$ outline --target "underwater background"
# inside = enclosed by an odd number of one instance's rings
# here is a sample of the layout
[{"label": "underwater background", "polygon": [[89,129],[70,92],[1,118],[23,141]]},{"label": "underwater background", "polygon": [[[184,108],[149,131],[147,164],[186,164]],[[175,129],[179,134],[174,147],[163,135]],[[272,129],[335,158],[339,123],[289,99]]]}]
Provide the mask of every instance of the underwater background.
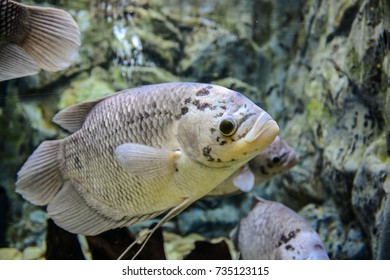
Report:
[{"label": "underwater background", "polygon": [[[0,259],[89,258],[93,248],[102,252],[101,258],[115,258],[129,243],[130,233],[117,230],[88,240],[62,231],[49,220],[44,208],[31,205],[15,193],[16,173],[28,157],[43,140],[61,138],[68,135],[50,120],[57,111],[72,104],[136,86],[176,81],[191,81],[218,84],[241,92],[262,107],[279,123],[281,136],[299,154],[300,162],[287,173],[274,178],[249,193],[228,197],[201,199],[168,223],[140,257],[145,258],[182,258],[192,250],[196,239],[204,258],[207,251],[222,253],[215,258],[228,258],[223,243],[231,247],[229,234],[249,210],[255,195],[283,203],[304,217],[320,235],[330,259],[390,259],[390,4],[388,0],[326,0],[237,0],[221,1],[137,0],[90,1],[82,0],[27,1],[23,4],[52,6],[69,11],[78,23],[82,38],[78,60],[66,70],[54,73],[42,71],[37,75],[0,83]],[[132,226],[131,231],[136,232],[158,221],[154,220]]]}]

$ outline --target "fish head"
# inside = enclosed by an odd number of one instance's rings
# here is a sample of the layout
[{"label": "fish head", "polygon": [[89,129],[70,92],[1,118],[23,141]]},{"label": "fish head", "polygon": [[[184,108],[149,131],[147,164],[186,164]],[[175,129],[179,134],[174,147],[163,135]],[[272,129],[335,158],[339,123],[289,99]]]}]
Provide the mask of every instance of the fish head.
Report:
[{"label": "fish head", "polygon": [[278,136],[277,136],[274,141],[249,162],[249,166],[254,174],[264,179],[268,179],[278,174],[284,173],[293,167],[298,163],[299,159],[294,149],[290,146]]},{"label": "fish head", "polygon": [[213,85],[209,90],[209,94],[202,96],[198,96],[188,103],[188,113],[180,119],[180,123],[178,129],[178,134],[179,142],[183,151],[192,159],[204,165],[211,167],[224,167],[243,164],[252,158],[263,149],[273,142],[279,131],[279,127],[269,114],[255,104],[243,95],[239,93],[223,87]]},{"label": "fish head", "polygon": [[315,231],[311,229],[299,233],[296,238],[292,239],[287,243],[277,249],[276,254],[276,259],[291,260],[329,260],[329,257],[318,235]]}]

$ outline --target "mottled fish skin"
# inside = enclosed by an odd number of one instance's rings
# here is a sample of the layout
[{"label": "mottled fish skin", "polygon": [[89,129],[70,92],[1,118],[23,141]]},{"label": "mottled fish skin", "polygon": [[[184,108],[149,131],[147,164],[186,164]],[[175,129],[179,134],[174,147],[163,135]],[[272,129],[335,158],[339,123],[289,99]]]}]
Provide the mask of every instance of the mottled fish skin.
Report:
[{"label": "mottled fish skin", "polygon": [[279,203],[265,200],[261,198],[257,198],[257,203],[246,217],[242,219],[236,232],[235,240],[236,246],[240,253],[240,258],[247,260],[329,260],[329,258],[317,233],[311,227],[309,223],[298,214],[289,208]]},{"label": "mottled fish skin", "polygon": [[[126,90],[100,100],[78,104],[61,111],[54,119],[58,124],[74,133],[62,140],[43,142],[29,159],[18,173],[17,191],[28,200],[36,204],[43,205],[48,204],[48,212],[56,223],[69,231],[89,235],[93,235],[106,230],[126,225],[155,216],[180,204],[185,197],[189,199],[188,205],[206,194],[273,141],[279,131],[276,124],[269,115],[241,94],[219,86],[194,83],[167,83]],[[232,136],[223,136],[219,130],[220,123],[228,118],[234,118],[238,128]],[[132,165],[132,155],[139,160]],[[166,165],[159,155],[166,156]],[[128,171],[126,164],[127,160],[132,168]]]},{"label": "mottled fish skin", "polygon": [[242,172],[244,168],[248,168],[254,174],[254,186],[257,186],[278,175],[286,172],[296,165],[298,162],[298,157],[294,149],[278,136],[277,136],[274,141],[254,158],[251,160],[244,166],[240,168],[226,180],[210,192],[207,196],[221,196],[232,195],[242,193],[242,190],[235,185],[233,181]]},{"label": "mottled fish skin", "polygon": [[57,71],[68,67],[74,60],[77,56],[77,48],[80,44],[80,33],[77,24],[68,13],[60,9],[28,6],[9,0],[0,0],[0,81],[36,74],[41,69],[49,71]]}]

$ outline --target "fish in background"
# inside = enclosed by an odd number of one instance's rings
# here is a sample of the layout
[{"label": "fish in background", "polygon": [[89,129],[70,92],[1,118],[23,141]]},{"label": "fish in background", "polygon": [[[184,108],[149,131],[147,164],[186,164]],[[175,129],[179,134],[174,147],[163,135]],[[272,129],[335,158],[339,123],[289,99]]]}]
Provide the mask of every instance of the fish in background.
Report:
[{"label": "fish in background", "polygon": [[270,201],[257,197],[255,205],[246,217],[241,220],[237,229],[232,234],[232,238],[240,254],[240,258],[246,260],[328,260],[329,258],[317,233],[311,227],[309,223],[298,214],[289,208],[280,203]]},{"label": "fish in background", "polygon": [[52,120],[73,134],[61,140],[44,141],[29,158],[18,173],[16,189],[25,199],[37,205],[47,205],[47,211],[56,224],[72,233],[95,235],[113,228],[122,227],[166,213],[154,230],[214,188],[264,148],[273,142],[279,131],[278,125],[267,113],[241,94],[220,86],[196,83],[166,83],[125,90],[97,100],[73,105],[59,112]]},{"label": "fish in background", "polygon": [[288,171],[298,163],[298,157],[294,149],[290,147],[287,143],[277,136],[273,142],[256,156],[256,157],[239,169],[225,181],[210,192],[207,196],[221,196],[238,194],[238,193],[251,191],[254,187],[278,175]]},{"label": "fish in background", "polygon": [[80,44],[80,34],[78,26],[72,17],[66,12],[60,9],[28,6],[9,0],[0,0],[0,81],[12,79],[35,74],[42,69],[49,71],[57,71],[68,67],[77,56],[77,49]]}]

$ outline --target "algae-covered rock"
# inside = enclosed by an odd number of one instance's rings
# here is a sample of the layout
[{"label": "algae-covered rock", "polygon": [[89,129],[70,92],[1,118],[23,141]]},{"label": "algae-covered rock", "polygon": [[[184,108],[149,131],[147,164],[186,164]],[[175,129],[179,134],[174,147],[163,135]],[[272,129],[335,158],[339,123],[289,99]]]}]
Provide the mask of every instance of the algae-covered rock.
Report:
[{"label": "algae-covered rock", "polygon": [[23,253],[18,250],[14,248],[0,248],[0,260],[21,260],[23,256],[22,254]]},{"label": "algae-covered rock", "polygon": [[27,260],[34,260],[43,259],[44,255],[44,250],[43,248],[35,247],[28,247],[24,249],[22,255],[22,259]]},{"label": "algae-covered rock", "polygon": [[128,88],[151,84],[155,84],[167,82],[175,82],[180,81],[180,79],[164,69],[155,67],[150,67],[137,66],[133,67],[115,67],[112,73],[118,76],[119,73],[122,76],[123,84],[126,84]]},{"label": "algae-covered rock", "polygon": [[386,150],[385,139],[383,138],[371,144],[364,154],[364,159],[353,182],[352,203],[358,219],[363,226],[363,228],[370,237],[370,244],[375,259],[390,259],[389,251],[390,247],[390,195],[390,159],[387,155]]},{"label": "algae-covered rock", "polygon": [[337,211],[334,206],[330,204],[324,205],[309,204],[302,208],[299,212],[311,225],[314,230],[318,233],[325,247],[330,259],[367,259],[371,258],[371,254],[368,246],[367,246],[363,231],[356,222],[352,222],[346,225],[341,219]]},{"label": "algae-covered rock", "polygon": [[114,92],[114,91],[111,85],[108,81],[108,73],[104,69],[99,67],[95,67],[91,72],[89,76],[88,73],[84,72],[74,79],[70,85],[63,93],[59,104],[59,108],[64,108],[70,105],[81,102],[87,100],[92,100]]}]

